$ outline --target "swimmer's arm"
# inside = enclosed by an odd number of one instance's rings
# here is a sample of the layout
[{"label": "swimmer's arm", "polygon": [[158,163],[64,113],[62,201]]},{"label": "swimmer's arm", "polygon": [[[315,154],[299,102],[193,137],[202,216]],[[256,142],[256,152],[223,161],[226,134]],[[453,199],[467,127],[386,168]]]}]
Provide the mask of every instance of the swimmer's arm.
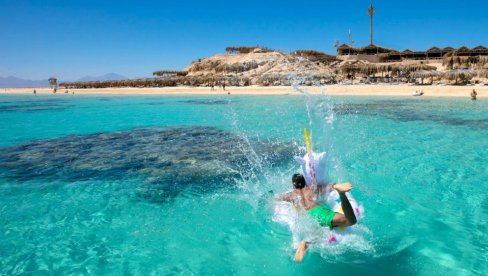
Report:
[{"label": "swimmer's arm", "polygon": [[290,202],[293,206],[295,210],[295,211],[300,212],[300,210],[296,197],[293,192],[288,192],[278,196],[278,197],[274,199],[278,201],[283,201]]},{"label": "swimmer's arm", "polygon": [[288,192],[283,194],[282,194],[277,197],[276,200],[278,201],[282,201],[293,202],[293,199],[292,192]]}]

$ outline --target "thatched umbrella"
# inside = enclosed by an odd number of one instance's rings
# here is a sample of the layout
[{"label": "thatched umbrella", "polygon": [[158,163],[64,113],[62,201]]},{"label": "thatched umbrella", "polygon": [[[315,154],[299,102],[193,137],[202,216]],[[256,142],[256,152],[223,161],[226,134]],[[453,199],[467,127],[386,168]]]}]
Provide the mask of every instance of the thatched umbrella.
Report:
[{"label": "thatched umbrella", "polygon": [[419,71],[412,72],[411,76],[415,78],[423,78],[439,76],[439,74],[440,72],[432,70],[417,70]]},{"label": "thatched umbrella", "polygon": [[421,63],[417,63],[415,64],[409,64],[405,65],[401,64],[393,65],[389,65],[384,69],[382,70],[386,70],[390,72],[393,72],[399,75],[409,76],[414,72],[423,71],[424,73],[420,75],[427,75],[430,77],[437,73],[433,73],[438,69],[434,66],[428,65]]},{"label": "thatched umbrella", "polygon": [[478,76],[482,78],[488,78],[488,70],[482,70],[478,71]]},{"label": "thatched umbrella", "polygon": [[347,76],[347,77],[351,77],[354,79],[356,74],[359,73],[363,73],[364,71],[364,69],[365,63],[360,62],[356,61],[357,62],[347,62],[342,64],[339,68],[341,74]]},{"label": "thatched umbrella", "polygon": [[359,71],[361,74],[369,76],[370,75],[374,75],[379,72],[380,72],[381,69],[376,65],[372,64],[361,64],[357,67],[359,67]]},{"label": "thatched umbrella", "polygon": [[[426,71],[434,71],[437,69],[436,67],[420,63],[406,65],[400,64],[373,64],[367,63],[358,62],[354,63],[346,63],[339,67],[342,74],[354,77],[358,73],[368,76],[375,75],[379,73],[383,76],[385,73],[389,75],[409,76],[413,72],[421,70]],[[436,73],[432,73],[428,75],[431,77]]]},{"label": "thatched umbrella", "polygon": [[460,80],[464,83],[468,81],[473,78],[476,74],[475,71],[471,70],[459,69],[453,69],[455,70],[450,70],[446,71],[443,73],[443,77],[450,80],[455,80],[455,84],[459,83],[458,82],[458,80]]},{"label": "thatched umbrella", "polygon": [[443,60],[443,65],[450,69],[457,68],[455,69],[472,68],[470,67],[477,68],[481,68],[485,65],[488,64],[488,57],[486,56],[446,56]]},{"label": "thatched umbrella", "polygon": [[423,64],[411,64],[407,65],[400,65],[399,68],[404,72],[409,73],[421,70],[426,70],[431,71],[436,70],[438,69],[434,66]]},{"label": "thatched umbrella", "polygon": [[434,77],[438,77],[442,74],[440,72],[433,70],[420,70],[412,72],[410,76],[414,78],[420,78],[421,80],[422,85],[423,83],[424,78],[431,78],[431,83],[433,83],[433,79]]}]

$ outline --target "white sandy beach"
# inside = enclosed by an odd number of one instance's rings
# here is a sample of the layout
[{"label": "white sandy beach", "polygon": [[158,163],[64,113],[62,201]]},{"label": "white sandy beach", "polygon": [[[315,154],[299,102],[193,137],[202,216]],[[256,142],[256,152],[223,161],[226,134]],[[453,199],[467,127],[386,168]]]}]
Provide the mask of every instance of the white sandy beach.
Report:
[{"label": "white sandy beach", "polygon": [[[309,87],[305,86],[301,88],[312,94],[319,94],[325,91],[332,96],[412,96],[413,91],[421,90],[425,93],[422,97],[470,97],[470,93],[474,88],[478,94],[478,98],[488,98],[488,86],[432,86],[428,85],[422,86],[398,85],[328,85],[320,87]],[[228,91],[233,95],[298,95],[299,93],[290,86],[249,86],[245,87],[226,87],[226,92],[216,86],[214,92],[208,87],[175,87],[153,88],[112,88],[90,89],[68,89],[68,93],[83,94],[146,95],[226,95]],[[9,93],[18,94],[33,93],[34,88],[1,88],[0,95]],[[52,89],[46,88],[36,88],[37,94],[52,94]],[[65,94],[66,89],[58,89],[57,94]]]}]

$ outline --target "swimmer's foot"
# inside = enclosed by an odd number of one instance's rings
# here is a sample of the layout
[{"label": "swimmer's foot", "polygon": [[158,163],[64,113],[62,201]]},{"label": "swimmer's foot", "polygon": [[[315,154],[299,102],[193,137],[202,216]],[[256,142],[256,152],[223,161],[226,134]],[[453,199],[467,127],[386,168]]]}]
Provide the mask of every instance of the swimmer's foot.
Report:
[{"label": "swimmer's foot", "polygon": [[344,182],[346,183],[341,183],[335,184],[331,187],[340,193],[342,193],[349,192],[352,188],[352,184],[348,182]]},{"label": "swimmer's foot", "polygon": [[301,241],[298,246],[295,256],[294,260],[298,263],[302,261],[306,253],[307,247],[307,242],[305,241]]}]

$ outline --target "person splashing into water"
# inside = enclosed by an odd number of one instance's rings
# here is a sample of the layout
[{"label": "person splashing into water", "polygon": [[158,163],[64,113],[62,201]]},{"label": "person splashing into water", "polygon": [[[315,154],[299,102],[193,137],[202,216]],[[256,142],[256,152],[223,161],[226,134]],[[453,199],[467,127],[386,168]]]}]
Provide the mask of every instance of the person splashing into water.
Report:
[{"label": "person splashing into water", "polygon": [[[315,192],[312,187],[306,185],[305,179],[303,175],[297,173],[292,176],[293,190],[279,196],[276,200],[291,202],[297,211],[304,209],[315,220],[322,226],[331,228],[345,226],[351,226],[355,224],[357,220],[352,207],[346,195],[352,188],[352,184],[347,182],[328,185],[317,185]],[[338,213],[333,211],[327,206],[320,205],[316,200],[317,194],[331,189],[336,190],[339,194],[341,201],[341,206],[344,214]],[[307,250],[308,242],[304,240],[299,243],[295,256],[295,262],[301,262]]]}]

